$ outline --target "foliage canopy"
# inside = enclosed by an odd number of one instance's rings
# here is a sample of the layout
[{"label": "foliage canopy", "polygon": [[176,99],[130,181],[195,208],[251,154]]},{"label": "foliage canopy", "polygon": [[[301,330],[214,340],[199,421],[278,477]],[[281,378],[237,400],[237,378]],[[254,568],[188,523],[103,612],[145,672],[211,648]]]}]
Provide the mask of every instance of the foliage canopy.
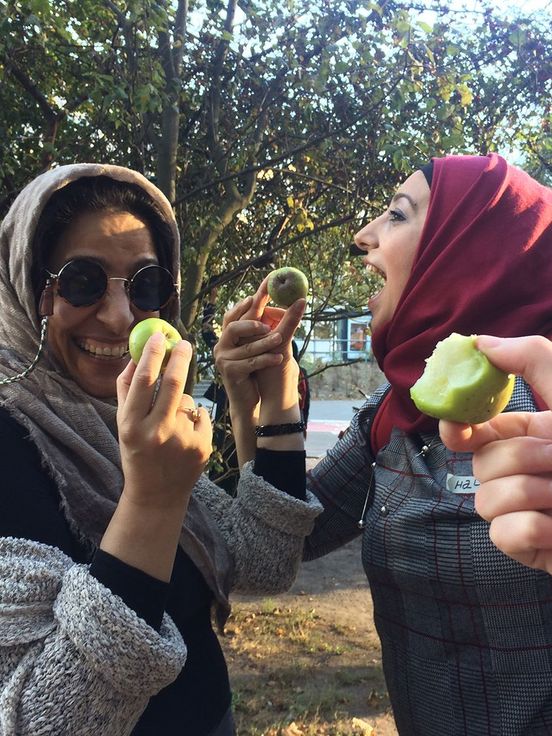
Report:
[{"label": "foliage canopy", "polygon": [[383,209],[393,188],[415,168],[432,157],[457,152],[485,153],[493,149],[512,157],[543,182],[552,182],[552,92],[551,26],[544,13],[510,15],[496,6],[482,4],[477,12],[460,11],[430,2],[322,0],[315,4],[302,0],[177,0],[0,0],[0,133],[6,144],[0,152],[0,217],[20,188],[43,168],[78,161],[108,161],[136,168],[154,180],[174,203],[183,239],[183,323],[195,329],[206,276],[221,275],[220,300],[223,305],[249,291],[273,265],[293,263],[312,276],[312,313],[331,303],[362,310],[370,284],[347,260],[348,243],[362,222]]}]

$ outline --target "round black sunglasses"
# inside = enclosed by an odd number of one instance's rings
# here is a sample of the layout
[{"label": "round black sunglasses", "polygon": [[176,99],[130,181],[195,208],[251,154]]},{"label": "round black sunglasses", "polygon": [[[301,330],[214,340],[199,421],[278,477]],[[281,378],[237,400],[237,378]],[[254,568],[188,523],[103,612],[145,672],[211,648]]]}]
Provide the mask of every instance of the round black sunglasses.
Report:
[{"label": "round black sunglasses", "polygon": [[57,293],[74,307],[83,307],[90,306],[101,300],[107,290],[108,282],[112,280],[123,281],[130,301],[138,309],[142,311],[158,311],[168,304],[172,297],[178,293],[178,287],[172,275],[167,269],[155,264],[147,265],[139,269],[131,278],[117,277],[108,277],[103,267],[98,263],[92,260],[84,258],[71,260],[64,264],[58,273],[54,274],[46,270],[49,278],[57,282],[58,289]]}]

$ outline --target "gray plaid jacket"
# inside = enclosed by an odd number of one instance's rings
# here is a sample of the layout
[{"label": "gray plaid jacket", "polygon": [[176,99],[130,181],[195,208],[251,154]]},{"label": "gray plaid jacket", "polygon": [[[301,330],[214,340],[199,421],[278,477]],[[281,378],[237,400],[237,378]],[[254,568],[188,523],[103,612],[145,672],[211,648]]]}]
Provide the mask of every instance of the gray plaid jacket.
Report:
[{"label": "gray plaid jacket", "polygon": [[[345,436],[309,475],[309,488],[324,505],[304,554],[308,560],[326,553],[362,533],[362,560],[373,598],[375,623],[382,645],[384,670],[399,734],[406,736],[537,736],[552,735],[552,576],[519,565],[496,549],[488,537],[488,524],[475,513],[471,455],[449,452],[436,436],[410,436],[394,429],[389,444],[378,453],[374,469],[369,440],[370,425],[377,408],[388,387],[384,386],[362,407]],[[536,410],[529,388],[519,378],[508,410]],[[367,499],[364,532],[357,526]],[[430,450],[420,454],[425,444]]]}]

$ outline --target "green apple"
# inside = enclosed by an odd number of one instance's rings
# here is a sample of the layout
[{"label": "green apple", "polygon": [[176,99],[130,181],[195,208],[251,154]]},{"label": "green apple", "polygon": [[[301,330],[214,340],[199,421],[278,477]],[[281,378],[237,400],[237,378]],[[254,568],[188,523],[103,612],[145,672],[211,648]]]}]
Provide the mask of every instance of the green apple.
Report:
[{"label": "green apple", "polygon": [[422,375],[410,389],[410,395],[416,406],[420,411],[432,417],[463,423],[475,424],[484,422],[500,413],[507,405],[512,395],[515,377],[496,368],[475,345],[476,335],[466,336],[453,332],[449,337],[439,342],[432,354],[426,361],[426,366]]},{"label": "green apple", "polygon": [[177,329],[163,319],[153,317],[141,321],[136,324],[129,335],[129,351],[132,359],[136,364],[140,360],[145,344],[151,335],[157,332],[161,332],[165,337],[165,355],[161,369],[162,372],[167,365],[172,349],[182,338]]},{"label": "green apple", "polygon": [[296,268],[292,267],[283,267],[272,271],[269,275],[267,287],[269,295],[276,305],[283,307],[288,307],[298,299],[305,298],[308,292],[308,282],[306,277],[303,272]]}]

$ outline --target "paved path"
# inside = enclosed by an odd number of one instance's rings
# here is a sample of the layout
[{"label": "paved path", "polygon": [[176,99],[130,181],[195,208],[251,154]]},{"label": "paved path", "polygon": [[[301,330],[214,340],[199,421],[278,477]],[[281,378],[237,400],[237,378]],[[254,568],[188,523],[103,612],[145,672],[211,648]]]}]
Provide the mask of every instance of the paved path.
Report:
[{"label": "paved path", "polygon": [[[364,400],[361,396],[357,399],[345,400],[312,400],[310,409],[306,445],[307,457],[314,458],[320,458],[337,442],[339,433],[347,428],[353,416],[355,408],[361,406]],[[198,384],[193,394],[196,401],[209,409],[213,404],[202,396],[206,386]]]},{"label": "paved path", "polygon": [[311,401],[311,405],[307,433],[306,445],[307,457],[314,458],[320,458],[337,442],[339,433],[347,428],[354,414],[354,409],[363,404],[362,396],[359,400],[319,400]]}]

